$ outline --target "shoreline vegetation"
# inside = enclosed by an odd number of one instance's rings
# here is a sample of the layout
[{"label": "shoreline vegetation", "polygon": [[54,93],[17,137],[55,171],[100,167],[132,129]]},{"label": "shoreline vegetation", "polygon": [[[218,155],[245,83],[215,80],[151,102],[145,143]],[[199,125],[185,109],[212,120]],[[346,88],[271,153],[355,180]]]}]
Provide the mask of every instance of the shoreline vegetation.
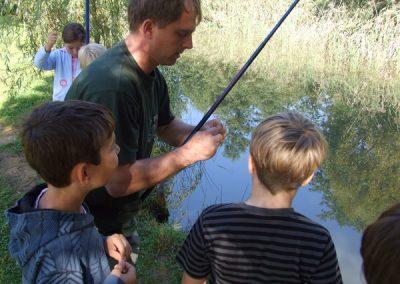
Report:
[{"label": "shoreline vegetation", "polygon": [[[372,115],[387,112],[395,115],[400,126],[400,1],[382,0],[301,0],[247,72],[258,69],[278,84],[297,84],[311,86],[318,89],[321,94],[327,92],[350,106],[356,105]],[[0,125],[17,130],[20,119],[38,105],[51,99],[52,77],[49,73],[37,71],[32,65],[33,54],[45,40],[49,30],[60,30],[67,21],[84,22],[84,1],[79,0],[19,1],[0,0],[0,90]],[[247,1],[233,0],[227,1],[202,0],[203,20],[194,35],[194,50],[188,52],[197,60],[233,65],[239,69],[270,31],[290,5],[292,1],[253,0],[250,6]],[[183,241],[185,235],[178,226],[157,223],[149,211],[143,210],[140,217],[143,258],[139,258],[138,275],[141,283],[178,283],[181,272],[174,260],[175,251]],[[99,42],[109,47],[124,37],[127,30],[125,1],[91,0],[91,41]],[[0,283],[20,283],[21,271],[7,253],[8,234],[3,213],[0,219],[0,264],[2,268],[0,275]],[[13,204],[22,193],[16,193],[16,186],[14,181],[0,173],[0,203],[2,211]],[[22,155],[22,150],[16,141],[0,147],[0,153],[17,157]]]},{"label": "shoreline vegetation", "polygon": [[[389,110],[396,113],[400,113],[400,1],[382,0],[367,1],[361,0],[301,0],[251,66],[247,72],[262,70],[267,77],[278,82],[300,82],[310,81],[324,92],[333,93],[339,84],[347,92],[338,92],[338,99],[361,105],[366,111],[380,113]],[[38,90],[40,95],[50,79],[48,73],[37,71],[32,65],[33,54],[44,42],[49,30],[60,30],[65,22],[72,21],[84,22],[84,1],[79,0],[65,1],[17,1],[3,1],[2,14],[0,18],[0,35],[3,40],[0,56],[0,75],[1,79],[0,86],[3,91],[0,102],[11,101]],[[254,0],[252,5],[240,0],[222,1],[202,0],[203,20],[194,35],[194,49],[190,53],[199,60],[234,64],[239,68],[243,65],[288,8],[292,1]],[[118,3],[101,0],[91,0],[91,41],[99,42],[109,47],[123,38],[127,30],[126,23],[126,3]],[[16,120],[12,118],[8,120],[2,114],[0,123],[8,123]],[[31,86],[39,83],[37,78],[48,80],[36,88]]]}]

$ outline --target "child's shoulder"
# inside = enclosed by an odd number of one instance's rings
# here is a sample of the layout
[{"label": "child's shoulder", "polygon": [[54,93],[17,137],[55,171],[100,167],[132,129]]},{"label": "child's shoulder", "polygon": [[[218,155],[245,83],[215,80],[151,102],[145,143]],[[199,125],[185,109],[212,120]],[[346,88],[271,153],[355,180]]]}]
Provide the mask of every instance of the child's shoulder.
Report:
[{"label": "child's shoulder", "polygon": [[213,213],[218,212],[227,212],[231,211],[236,210],[241,207],[239,203],[223,203],[221,204],[214,204],[209,206],[203,210],[203,214]]},{"label": "child's shoulder", "polygon": [[296,221],[298,224],[303,226],[306,228],[312,229],[314,231],[318,232],[323,235],[329,235],[330,237],[330,234],[327,228],[306,216],[298,212],[294,211],[293,213]]}]

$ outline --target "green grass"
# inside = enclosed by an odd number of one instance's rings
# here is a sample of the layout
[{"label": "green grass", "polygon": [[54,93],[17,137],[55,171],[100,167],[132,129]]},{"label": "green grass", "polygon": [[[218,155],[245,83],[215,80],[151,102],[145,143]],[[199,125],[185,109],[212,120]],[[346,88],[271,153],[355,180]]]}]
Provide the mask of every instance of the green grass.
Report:
[{"label": "green grass", "polygon": [[175,259],[175,255],[179,247],[183,242],[186,235],[178,228],[168,224],[160,224],[155,221],[150,212],[145,209],[141,211],[138,218],[139,224],[138,230],[141,241],[141,253],[138,258],[137,267],[138,278],[141,283],[150,284],[157,283],[170,284],[179,283],[182,276],[182,270],[176,262]]},{"label": "green grass", "polygon": [[8,228],[6,224],[5,218],[4,211],[15,203],[15,202],[20,196],[18,193],[17,195],[8,181],[1,177],[0,178],[0,209],[2,213],[0,216],[0,264],[1,268],[0,273],[0,283],[5,283],[10,284],[17,283],[21,283],[21,270],[14,260],[9,257],[8,250],[8,245],[9,237]]},{"label": "green grass", "polygon": [[11,143],[0,145],[0,152],[5,153],[7,153],[13,155],[22,155],[22,150],[23,152],[22,146],[19,140],[16,141]]}]

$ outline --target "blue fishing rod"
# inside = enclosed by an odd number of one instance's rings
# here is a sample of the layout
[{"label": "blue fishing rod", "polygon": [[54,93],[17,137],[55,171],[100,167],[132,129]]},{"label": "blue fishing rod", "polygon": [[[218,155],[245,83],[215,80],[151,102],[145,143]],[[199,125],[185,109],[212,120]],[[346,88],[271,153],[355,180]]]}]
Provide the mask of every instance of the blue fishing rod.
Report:
[{"label": "blue fishing rod", "polygon": [[86,38],[85,43],[88,44],[90,40],[89,41],[90,35],[90,9],[89,0],[86,0],[85,3],[85,11],[86,9],[85,16],[86,34]]},{"label": "blue fishing rod", "polygon": [[220,104],[235,85],[245,72],[262,50],[277,30],[294,8],[298,4],[299,0],[295,0],[288,9],[268,35],[252,55],[231,81],[207,112],[201,120],[190,133],[185,140],[182,145],[183,145],[189,141],[195,133],[199,131]]},{"label": "blue fishing rod", "polygon": [[[199,131],[226,96],[242,76],[264,47],[277,30],[294,8],[300,0],[295,0],[286,12],[264,40],[241,69],[239,71],[218,98],[194,129],[190,133],[185,140],[182,145],[183,145],[189,141],[195,133]],[[153,187],[146,190],[141,196],[141,200],[144,201],[154,188]]]}]

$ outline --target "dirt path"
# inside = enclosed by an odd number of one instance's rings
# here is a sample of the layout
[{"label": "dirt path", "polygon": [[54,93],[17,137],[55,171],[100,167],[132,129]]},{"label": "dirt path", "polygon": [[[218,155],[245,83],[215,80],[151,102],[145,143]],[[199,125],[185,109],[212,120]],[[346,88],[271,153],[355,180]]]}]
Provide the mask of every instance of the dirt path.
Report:
[{"label": "dirt path", "polygon": [[[24,192],[30,189],[34,185],[38,182],[38,176],[29,166],[26,162],[23,153],[17,154],[11,153],[8,151],[0,151],[0,176],[4,178],[14,187],[17,192]],[[0,125],[0,146],[8,144],[14,142],[16,139],[16,131],[11,128],[4,127]]]}]

